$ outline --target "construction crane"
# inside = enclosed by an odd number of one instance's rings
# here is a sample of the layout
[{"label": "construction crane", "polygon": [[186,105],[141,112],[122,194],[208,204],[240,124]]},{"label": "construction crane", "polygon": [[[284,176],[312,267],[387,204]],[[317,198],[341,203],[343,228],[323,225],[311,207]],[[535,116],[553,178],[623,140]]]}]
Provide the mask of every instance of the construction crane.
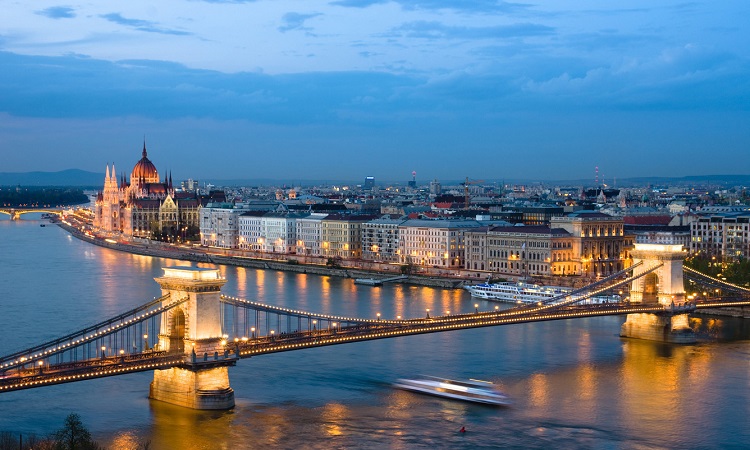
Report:
[{"label": "construction crane", "polygon": [[469,185],[475,184],[479,184],[484,183],[484,180],[470,180],[467,176],[466,179],[464,183],[460,183],[464,186],[464,190],[465,204],[464,209],[468,209],[469,207],[470,200],[469,193]]}]

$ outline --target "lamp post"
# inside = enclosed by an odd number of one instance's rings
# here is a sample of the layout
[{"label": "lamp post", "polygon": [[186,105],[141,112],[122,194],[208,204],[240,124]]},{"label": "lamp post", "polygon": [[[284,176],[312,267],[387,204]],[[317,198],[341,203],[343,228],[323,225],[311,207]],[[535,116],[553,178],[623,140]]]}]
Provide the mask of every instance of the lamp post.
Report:
[{"label": "lamp post", "polygon": [[428,307],[426,310],[426,318],[429,319],[430,319],[430,317],[429,313],[430,309]]},{"label": "lamp post", "polygon": [[475,308],[475,313],[478,314],[478,304],[476,303],[474,304]]},{"label": "lamp post", "polygon": [[148,340],[148,334],[144,334],[143,336],[144,342],[144,351],[146,351],[150,350]]},{"label": "lamp post", "polygon": [[255,327],[251,327],[251,338],[254,339],[255,339]]}]

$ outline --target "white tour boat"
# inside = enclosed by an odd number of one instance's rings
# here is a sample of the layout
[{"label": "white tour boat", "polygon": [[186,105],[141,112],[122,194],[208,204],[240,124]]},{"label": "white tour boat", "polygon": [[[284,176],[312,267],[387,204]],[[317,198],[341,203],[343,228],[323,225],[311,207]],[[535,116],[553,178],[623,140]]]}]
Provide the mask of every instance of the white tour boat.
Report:
[{"label": "white tour boat", "polygon": [[[469,291],[472,297],[503,302],[531,304],[540,302],[544,302],[553,298],[564,296],[572,292],[571,288],[555,286],[542,286],[535,284],[520,282],[502,282],[500,283],[485,283],[474,285],[464,286],[465,289]],[[595,296],[582,301],[582,303],[595,303],[618,302],[621,298],[615,294],[610,296]]]},{"label": "white tour boat", "polygon": [[401,389],[447,398],[479,403],[494,405],[508,405],[511,403],[509,398],[501,392],[490,382],[478,380],[460,381],[434,377],[426,377],[422,379],[398,379],[394,386]]}]

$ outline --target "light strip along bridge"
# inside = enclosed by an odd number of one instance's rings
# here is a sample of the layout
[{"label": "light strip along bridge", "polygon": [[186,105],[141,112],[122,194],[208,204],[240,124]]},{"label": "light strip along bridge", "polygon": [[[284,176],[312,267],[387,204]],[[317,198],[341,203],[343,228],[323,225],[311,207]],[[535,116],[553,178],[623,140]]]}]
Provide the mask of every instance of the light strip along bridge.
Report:
[{"label": "light strip along bridge", "polygon": [[[211,353],[183,348],[184,335],[160,333],[172,310],[187,302],[187,298],[173,298],[168,294],[107,320],[59,338],[0,358],[0,393],[150,370],[177,367],[196,369],[235,365],[239,359],[266,354],[379,339],[474,328],[566,319],[644,313],[663,315],[685,314],[704,308],[750,305],[750,297],[724,298],[669,305],[620,302],[585,304],[580,303],[654,272],[659,266],[637,273],[638,264],[588,286],[535,305],[523,305],[504,310],[475,311],[466,313],[398,320],[356,318],[314,313],[269,305],[224,295],[220,295],[222,332],[220,345]],[[170,351],[159,348],[159,342],[170,342]],[[202,349],[200,340],[190,344]],[[721,280],[710,280],[721,285]]]}]

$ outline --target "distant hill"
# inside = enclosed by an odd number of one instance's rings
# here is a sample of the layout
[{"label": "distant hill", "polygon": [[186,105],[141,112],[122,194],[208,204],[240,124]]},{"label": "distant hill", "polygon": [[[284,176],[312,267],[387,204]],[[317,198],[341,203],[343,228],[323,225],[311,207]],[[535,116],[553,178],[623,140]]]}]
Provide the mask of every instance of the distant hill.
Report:
[{"label": "distant hill", "polygon": [[[57,172],[28,172],[22,173],[0,172],[0,186],[73,186],[85,188],[101,189],[104,182],[104,175],[100,173],[89,172],[77,169],[70,169]],[[750,175],[700,175],[680,177],[647,177],[617,178],[615,187],[623,187],[657,185],[681,185],[710,184],[716,186],[750,186]],[[363,184],[364,179],[359,181],[330,179],[324,180],[286,180],[263,178],[251,179],[216,179],[204,180],[216,186],[307,186],[339,184],[344,185]],[[496,182],[499,186],[504,182],[508,184],[532,184],[541,183],[545,185],[580,186],[593,186],[592,180],[553,180],[507,179],[487,179],[481,184],[490,185]],[[466,179],[448,180],[440,180],[443,186],[460,185]],[[394,183],[405,185],[407,180],[396,181],[390,180],[376,180],[376,184],[383,185]],[[424,180],[417,183],[425,184]]]},{"label": "distant hill", "polygon": [[100,173],[89,172],[77,169],[70,169],[57,172],[26,172],[22,173],[0,172],[0,186],[66,186],[93,187],[102,188],[104,181],[104,176]]}]

